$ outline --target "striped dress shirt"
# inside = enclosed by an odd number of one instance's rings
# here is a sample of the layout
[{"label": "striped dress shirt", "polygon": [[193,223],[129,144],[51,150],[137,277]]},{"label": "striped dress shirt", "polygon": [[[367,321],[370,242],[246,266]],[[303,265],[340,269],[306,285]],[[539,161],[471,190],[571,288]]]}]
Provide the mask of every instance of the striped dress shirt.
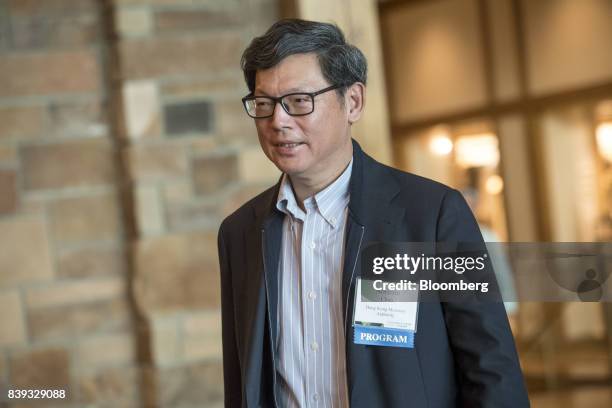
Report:
[{"label": "striped dress shirt", "polygon": [[349,197],[349,184],[353,160],[332,184],[304,201],[305,212],[298,206],[288,175],[283,176],[276,205],[279,210],[285,213],[279,271],[279,302],[278,306],[279,337],[277,345],[279,360],[276,372],[279,386],[279,406],[284,407],[349,407],[348,399],[345,354],[345,335],[343,326],[341,285],[344,250],[344,238]]}]

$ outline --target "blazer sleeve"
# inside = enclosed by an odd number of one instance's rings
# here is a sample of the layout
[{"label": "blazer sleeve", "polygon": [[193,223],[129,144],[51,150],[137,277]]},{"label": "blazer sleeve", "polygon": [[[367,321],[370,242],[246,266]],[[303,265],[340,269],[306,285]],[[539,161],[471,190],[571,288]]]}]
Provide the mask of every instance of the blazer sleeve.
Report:
[{"label": "blazer sleeve", "polygon": [[235,323],[234,305],[232,285],[232,276],[228,253],[222,225],[219,230],[218,237],[218,251],[220,267],[222,326],[223,377],[224,379],[224,396],[225,408],[242,407],[242,387],[235,329]]},{"label": "blazer sleeve", "polygon": [[[529,407],[529,402],[514,342],[503,303],[487,301],[470,300],[466,301],[446,302],[442,304],[449,338],[457,368],[459,387],[458,406],[472,408],[478,407],[513,408]],[[483,242],[479,227],[461,194],[455,190],[450,190],[444,197],[437,225],[437,242]]]}]

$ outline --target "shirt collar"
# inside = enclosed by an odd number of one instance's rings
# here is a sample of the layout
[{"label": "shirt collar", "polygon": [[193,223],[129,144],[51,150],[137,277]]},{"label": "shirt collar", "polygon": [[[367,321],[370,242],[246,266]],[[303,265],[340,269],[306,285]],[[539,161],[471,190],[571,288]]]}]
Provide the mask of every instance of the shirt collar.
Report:
[{"label": "shirt collar", "polygon": [[[314,209],[318,210],[322,217],[334,228],[337,224],[337,214],[332,213],[333,208],[341,202],[345,207],[348,203],[349,199],[349,184],[352,170],[353,160],[352,158],[348,165],[338,178],[328,186],[313,196],[306,198],[304,202],[307,211]],[[288,175],[283,173],[276,205],[277,209],[298,219],[304,221],[306,214],[298,205]]]},{"label": "shirt collar", "polygon": [[298,206],[297,201],[293,192],[291,184],[288,176],[285,172],[282,177],[276,205],[277,209],[281,211],[286,214],[304,221],[305,217],[305,212]]}]

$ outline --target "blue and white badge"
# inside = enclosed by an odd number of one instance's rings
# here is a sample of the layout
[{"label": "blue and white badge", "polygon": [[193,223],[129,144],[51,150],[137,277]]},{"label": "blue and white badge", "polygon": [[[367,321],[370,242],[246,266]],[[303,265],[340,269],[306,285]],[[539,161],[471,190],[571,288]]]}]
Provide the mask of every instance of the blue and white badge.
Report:
[{"label": "blue and white badge", "polygon": [[354,343],[357,344],[394,347],[413,348],[417,325],[418,301],[367,301],[361,298],[361,279],[357,279],[355,299],[355,306],[353,319],[354,335]]},{"label": "blue and white badge", "polygon": [[415,332],[412,330],[396,329],[356,324],[354,326],[354,343],[358,344],[395,347],[412,348],[414,347],[414,336]]}]

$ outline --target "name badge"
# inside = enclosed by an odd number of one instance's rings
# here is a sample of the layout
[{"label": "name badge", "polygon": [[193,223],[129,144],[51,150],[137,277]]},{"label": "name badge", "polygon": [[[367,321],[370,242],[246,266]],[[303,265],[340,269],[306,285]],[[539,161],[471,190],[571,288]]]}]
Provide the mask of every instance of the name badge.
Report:
[{"label": "name badge", "polygon": [[399,301],[387,297],[381,301],[373,301],[362,295],[361,279],[359,277],[356,282],[355,305],[353,318],[354,340],[356,344],[409,348],[413,348],[417,325],[418,301]]}]

